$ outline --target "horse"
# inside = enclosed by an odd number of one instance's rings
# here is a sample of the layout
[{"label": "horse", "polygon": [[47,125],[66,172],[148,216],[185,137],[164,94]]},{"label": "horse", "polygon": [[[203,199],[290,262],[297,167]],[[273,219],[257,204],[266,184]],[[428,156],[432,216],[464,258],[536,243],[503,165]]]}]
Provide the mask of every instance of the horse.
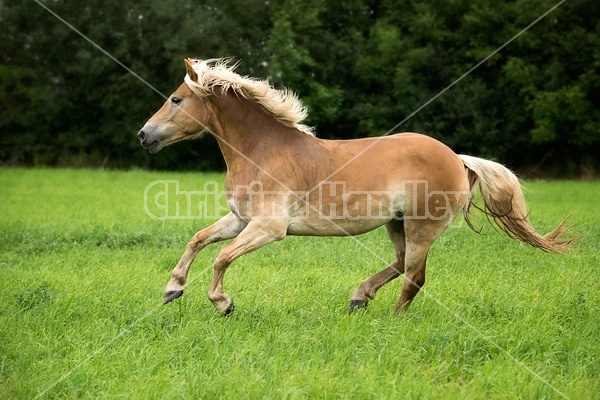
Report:
[{"label": "horse", "polygon": [[[230,59],[185,60],[186,74],[183,82],[136,135],[142,147],[153,154],[169,145],[186,139],[199,138],[208,133],[216,138],[226,164],[225,192],[229,213],[191,238],[166,287],[163,303],[168,303],[182,296],[191,264],[201,249],[216,242],[232,239],[216,256],[208,298],[220,314],[228,316],[234,309],[234,303],[223,287],[224,273],[236,258],[291,235],[318,236],[352,236],[365,233],[384,225],[395,250],[395,262],[362,282],[350,297],[349,313],[365,307],[383,285],[404,274],[400,297],[394,308],[394,313],[407,310],[424,283],[427,256],[431,245],[453,222],[456,216],[462,213],[469,227],[473,228],[473,208],[484,212],[492,223],[512,238],[548,252],[563,253],[577,240],[567,235],[566,218],[552,231],[544,235],[537,233],[530,222],[519,179],[506,167],[493,161],[466,155],[458,155],[437,139],[417,133],[402,133],[386,136],[344,140],[317,139],[312,128],[302,123],[307,116],[307,109],[295,93],[286,89],[276,89],[267,81],[238,74]],[[484,203],[480,206],[474,202],[477,187]]]}]

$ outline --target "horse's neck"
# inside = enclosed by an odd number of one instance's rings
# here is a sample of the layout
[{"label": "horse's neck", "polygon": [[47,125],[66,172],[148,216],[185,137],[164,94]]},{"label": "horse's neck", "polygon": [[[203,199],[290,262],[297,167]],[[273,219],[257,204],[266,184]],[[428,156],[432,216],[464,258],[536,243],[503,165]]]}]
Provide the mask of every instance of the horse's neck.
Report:
[{"label": "horse's neck", "polygon": [[289,146],[291,135],[301,135],[309,137],[305,134],[283,125],[256,103],[230,93],[220,96],[214,96],[212,100],[216,123],[215,128],[215,133],[227,165],[229,169],[237,167],[244,168],[258,168],[277,152]]}]

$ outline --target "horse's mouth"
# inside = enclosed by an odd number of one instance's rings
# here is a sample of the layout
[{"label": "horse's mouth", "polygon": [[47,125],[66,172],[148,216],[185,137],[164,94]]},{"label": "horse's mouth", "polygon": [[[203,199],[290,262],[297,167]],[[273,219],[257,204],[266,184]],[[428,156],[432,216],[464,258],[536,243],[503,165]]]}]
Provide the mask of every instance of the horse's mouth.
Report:
[{"label": "horse's mouth", "polygon": [[147,151],[151,154],[154,154],[160,151],[161,148],[159,143],[158,141],[154,141],[148,146],[146,146]]},{"label": "horse's mouth", "polygon": [[144,149],[146,149],[150,154],[154,154],[161,150],[162,146],[161,148],[159,141],[156,140],[150,143],[142,142],[140,143]]}]

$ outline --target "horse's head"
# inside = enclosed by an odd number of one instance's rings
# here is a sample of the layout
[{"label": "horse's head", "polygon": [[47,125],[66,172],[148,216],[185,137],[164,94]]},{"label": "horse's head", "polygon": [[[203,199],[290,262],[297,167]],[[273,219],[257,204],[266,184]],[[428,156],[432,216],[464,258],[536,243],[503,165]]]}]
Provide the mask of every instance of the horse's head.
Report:
[{"label": "horse's head", "polygon": [[[137,135],[141,145],[151,153],[155,153],[170,144],[199,135],[208,128],[207,123],[210,112],[206,100],[201,98],[194,94],[186,83],[182,83],[179,87],[166,101],[163,105],[147,122]],[[186,58],[185,62],[187,75],[192,81],[198,81],[198,76],[192,65],[192,61]]]}]

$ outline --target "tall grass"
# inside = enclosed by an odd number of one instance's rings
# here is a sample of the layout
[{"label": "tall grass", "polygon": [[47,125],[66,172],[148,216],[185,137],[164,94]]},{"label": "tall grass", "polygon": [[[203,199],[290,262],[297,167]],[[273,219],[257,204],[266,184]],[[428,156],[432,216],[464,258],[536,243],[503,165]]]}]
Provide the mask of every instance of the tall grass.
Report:
[{"label": "tall grass", "polygon": [[488,235],[478,235],[464,227],[448,230],[431,248],[427,284],[406,314],[394,317],[391,311],[400,293],[401,279],[384,286],[366,311],[346,315],[348,298],[360,281],[384,267],[379,258],[391,262],[394,253],[383,229],[353,239],[291,237],[236,260],[227,273],[224,284],[236,303],[236,312],[227,318],[219,317],[206,298],[214,258],[223,245],[217,244],[202,250],[193,265],[185,296],[168,306],[160,305],[165,285],[189,238],[211,220],[152,220],[144,211],[144,190],[153,180],[176,179],[189,190],[202,188],[205,181],[224,179],[220,174],[0,169],[0,390],[0,398],[232,398],[438,398],[442,399],[521,398],[597,398],[600,391],[600,275],[599,271],[600,213],[594,203],[600,192],[599,182],[528,182],[528,198],[533,224],[543,232],[552,229],[569,211],[575,232],[583,239],[568,255],[550,255],[508,239],[487,227]]}]

